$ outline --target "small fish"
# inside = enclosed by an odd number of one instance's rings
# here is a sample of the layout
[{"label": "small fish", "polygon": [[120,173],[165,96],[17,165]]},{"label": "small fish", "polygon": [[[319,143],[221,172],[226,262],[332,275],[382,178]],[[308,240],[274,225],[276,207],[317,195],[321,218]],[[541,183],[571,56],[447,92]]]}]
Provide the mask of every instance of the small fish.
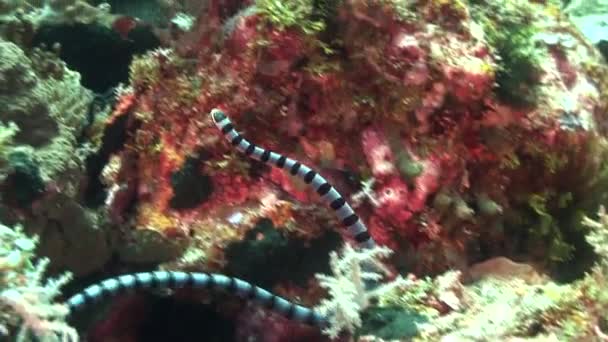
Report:
[{"label": "small fish", "polygon": [[121,37],[121,38],[125,40],[129,40],[128,36],[131,31],[136,27],[137,27],[140,22],[138,18],[130,16],[119,16],[112,24],[112,29],[118,33]]}]

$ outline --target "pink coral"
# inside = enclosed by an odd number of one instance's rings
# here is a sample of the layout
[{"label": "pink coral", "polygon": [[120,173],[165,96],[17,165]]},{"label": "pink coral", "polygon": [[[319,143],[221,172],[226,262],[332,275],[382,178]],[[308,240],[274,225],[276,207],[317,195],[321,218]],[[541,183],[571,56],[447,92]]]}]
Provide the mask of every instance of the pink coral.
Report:
[{"label": "pink coral", "polygon": [[398,176],[394,176],[387,179],[379,188],[377,198],[379,205],[377,212],[378,216],[390,222],[394,225],[399,225],[406,222],[414,215],[410,209],[410,204],[408,200],[410,193],[406,184]]},{"label": "pink coral", "polygon": [[362,132],[361,137],[363,151],[365,154],[373,176],[377,178],[389,176],[396,173],[395,161],[391,149],[382,132],[374,128],[367,128]]}]

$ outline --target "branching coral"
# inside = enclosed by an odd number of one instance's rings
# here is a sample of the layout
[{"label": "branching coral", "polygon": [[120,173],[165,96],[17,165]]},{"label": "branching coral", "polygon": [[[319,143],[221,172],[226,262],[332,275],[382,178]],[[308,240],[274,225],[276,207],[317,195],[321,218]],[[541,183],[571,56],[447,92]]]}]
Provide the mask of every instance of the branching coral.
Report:
[{"label": "branching coral", "polygon": [[397,288],[407,288],[409,281],[399,276],[393,281],[371,289],[366,286],[367,282],[378,283],[384,275],[371,270],[380,268],[380,259],[388,256],[393,252],[387,247],[378,247],[358,252],[350,246],[346,245],[339,256],[337,252],[330,253],[330,267],[333,275],[324,275],[320,274],[316,276],[321,286],[329,291],[329,298],[323,299],[315,309],[322,315],[328,317],[329,325],[323,332],[332,338],[336,338],[341,332],[347,332],[354,333],[357,328],[361,327],[361,312],[371,304],[371,300],[379,297]]},{"label": "branching coral", "polygon": [[30,331],[38,337],[48,341],[77,342],[78,338],[77,331],[64,322],[69,311],[66,305],[54,302],[54,298],[60,294],[60,290],[71,278],[71,274],[66,273],[57,278],[43,280],[45,272],[50,260],[45,258],[34,263],[34,250],[38,242],[38,238],[30,238],[24,234],[19,226],[10,228],[0,224],[0,283],[0,305],[2,312],[0,327],[6,324],[16,324],[6,315],[11,312],[20,317],[22,326],[16,336],[16,341],[31,341]]},{"label": "branching coral", "polygon": [[590,228],[590,232],[587,234],[586,238],[589,244],[593,246],[595,252],[599,255],[601,262],[604,267],[608,267],[608,215],[604,206],[601,206],[598,215],[598,219],[594,220],[588,217],[584,217],[583,222],[584,225]]}]

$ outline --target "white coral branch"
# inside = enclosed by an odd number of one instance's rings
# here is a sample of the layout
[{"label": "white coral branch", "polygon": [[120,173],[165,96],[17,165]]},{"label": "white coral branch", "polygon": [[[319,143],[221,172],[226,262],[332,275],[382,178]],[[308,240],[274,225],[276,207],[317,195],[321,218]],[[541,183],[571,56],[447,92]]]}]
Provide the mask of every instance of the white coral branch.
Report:
[{"label": "white coral branch", "polygon": [[[0,253],[0,259],[15,259],[16,261],[5,262],[0,289],[0,306],[21,318],[22,324],[16,338],[17,342],[34,340],[32,333],[41,341],[50,342],[78,342],[78,332],[66,323],[65,319],[69,313],[67,305],[55,303],[54,298],[60,294],[60,290],[71,278],[71,273],[66,273],[56,278],[50,278],[44,281],[45,272],[50,262],[48,258],[39,259],[34,265],[32,261],[37,241],[36,237],[29,237],[23,234],[21,227],[17,226],[12,229],[0,224]],[[9,334],[9,329],[0,322],[0,330],[5,335]],[[17,257],[12,257],[13,253]]]},{"label": "white coral branch", "polygon": [[334,251],[330,255],[330,267],[332,275],[316,274],[320,285],[329,291],[329,297],[321,301],[315,310],[328,318],[329,325],[323,332],[331,338],[335,338],[344,330],[352,332],[362,324],[360,313],[370,304],[370,299],[378,297],[397,287],[406,286],[410,282],[400,276],[390,283],[381,285],[371,289],[366,288],[366,281],[378,282],[384,275],[376,271],[385,271],[379,260],[388,256],[393,252],[388,248],[379,246],[361,251],[353,249],[350,245],[346,245],[340,255]]},{"label": "white coral branch", "polygon": [[78,342],[78,334],[76,330],[63,321],[68,312],[68,308],[64,305],[60,304],[47,303],[40,301],[40,294],[36,293],[22,293],[15,289],[4,290],[0,295],[0,300],[12,308],[23,320],[23,325],[21,330],[18,335],[18,341],[25,341],[27,337],[27,331],[31,330],[36,336],[50,338],[56,337],[63,342]]},{"label": "white coral branch", "polygon": [[601,206],[598,212],[598,220],[594,220],[584,216],[582,224],[590,228],[590,231],[586,237],[587,242],[593,247],[595,251],[602,259],[604,264],[608,264],[608,215],[604,206]]}]

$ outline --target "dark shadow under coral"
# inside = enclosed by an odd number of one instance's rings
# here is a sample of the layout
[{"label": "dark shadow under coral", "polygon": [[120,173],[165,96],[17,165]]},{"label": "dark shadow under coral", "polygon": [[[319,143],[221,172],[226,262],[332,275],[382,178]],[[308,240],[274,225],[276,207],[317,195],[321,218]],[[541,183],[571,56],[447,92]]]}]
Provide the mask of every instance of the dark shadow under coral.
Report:
[{"label": "dark shadow under coral", "polygon": [[281,231],[275,228],[269,220],[264,219],[259,222],[255,228],[247,232],[245,238],[228,246],[225,252],[227,263],[225,271],[228,275],[238,277],[265,288],[271,288],[275,285],[282,282],[290,282],[298,286],[306,286],[306,282],[317,273],[329,273],[329,252],[338,249],[342,242],[341,236],[337,232],[329,231],[310,241],[291,239],[283,235]]}]

